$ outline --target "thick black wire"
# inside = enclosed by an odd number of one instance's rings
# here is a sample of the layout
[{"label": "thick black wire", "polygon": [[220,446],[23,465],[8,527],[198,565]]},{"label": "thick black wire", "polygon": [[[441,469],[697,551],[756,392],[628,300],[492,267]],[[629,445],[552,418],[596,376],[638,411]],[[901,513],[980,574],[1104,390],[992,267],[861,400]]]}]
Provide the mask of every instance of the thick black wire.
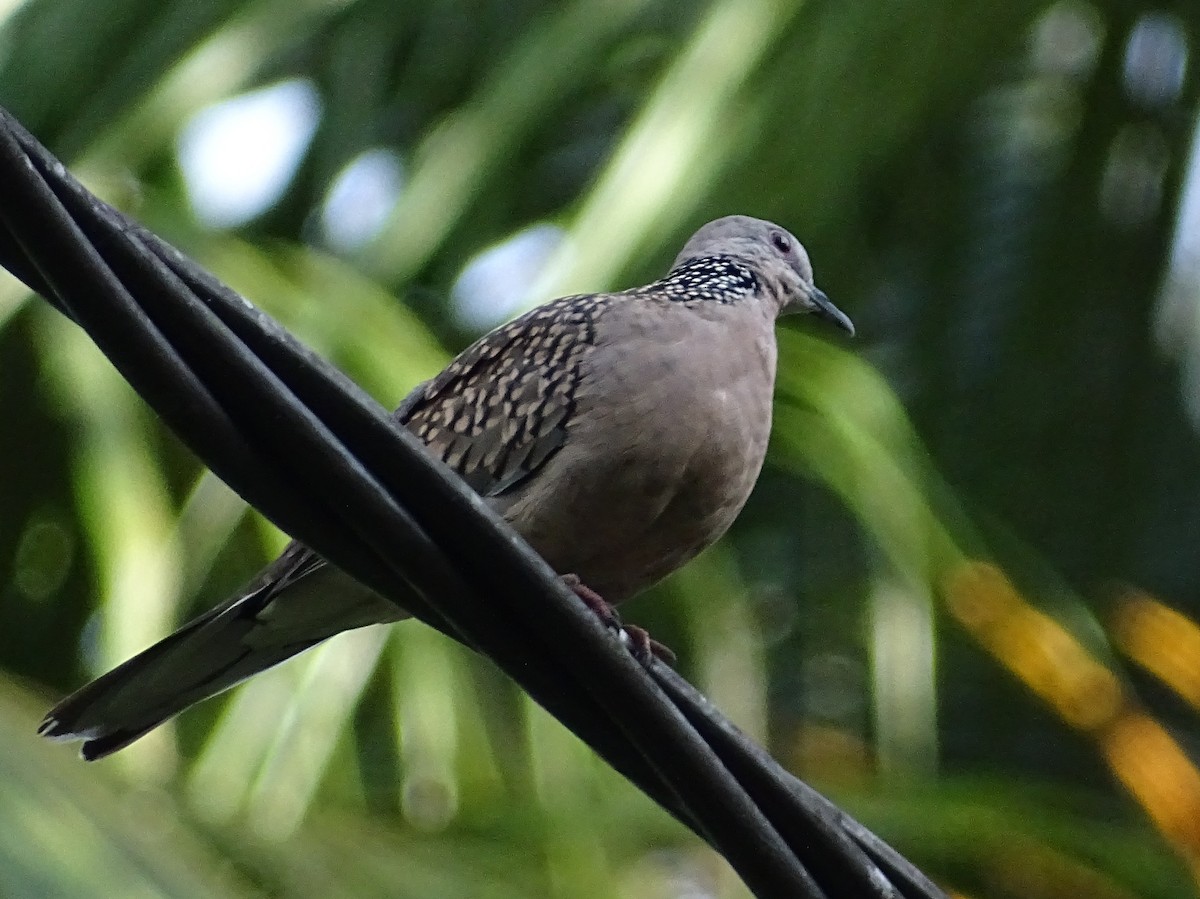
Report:
[{"label": "thick black wire", "polygon": [[293,340],[282,328],[162,241],[89,195],[10,115],[0,109],[0,262],[82,325],[142,395],[218,474],[277,523],[350,573],[434,625],[491,656],[538,700],[626,775],[723,853],[758,896],[937,897],[944,895],[891,848],[779,767],[668,668],[654,662],[652,680],[577,601],[540,559],[448,470],[429,459],[410,435],[346,379]]},{"label": "thick black wire", "polygon": [[804,855],[807,863],[822,885],[839,884],[837,895],[876,895],[866,890],[868,884],[879,884],[879,871],[906,897],[943,896],[939,888],[895,849],[804,782],[782,768],[774,758],[721,714],[708,699],[670,667],[659,664],[650,667],[650,674],[722,758],[792,845],[810,845],[814,850]]}]

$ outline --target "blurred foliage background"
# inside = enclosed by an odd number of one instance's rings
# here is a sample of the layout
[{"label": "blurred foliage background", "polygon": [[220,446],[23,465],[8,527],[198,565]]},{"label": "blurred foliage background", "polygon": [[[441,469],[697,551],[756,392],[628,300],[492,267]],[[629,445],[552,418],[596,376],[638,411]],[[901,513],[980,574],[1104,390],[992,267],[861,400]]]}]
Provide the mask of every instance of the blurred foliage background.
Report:
[{"label": "blurred foliage background", "polygon": [[[688,233],[706,219],[738,211],[784,222],[808,244],[822,286],[858,323],[852,345],[792,320],[783,325],[775,440],[758,490],[726,541],[626,611],[680,653],[682,670],[778,755],[963,897],[1194,897],[1200,871],[1200,153],[1197,144],[1199,4],[1123,0],[688,0],[409,0],[0,0],[0,100],[94,189],[200,259],[391,405],[481,331],[550,295],[642,283],[660,274]],[[417,624],[348,634],[188,714],[113,759],[89,767],[32,734],[48,703],[236,589],[285,540],[214,480],[157,422],[76,329],[10,279],[0,282],[0,877],[0,896],[744,897],[726,866],[479,660]]]}]

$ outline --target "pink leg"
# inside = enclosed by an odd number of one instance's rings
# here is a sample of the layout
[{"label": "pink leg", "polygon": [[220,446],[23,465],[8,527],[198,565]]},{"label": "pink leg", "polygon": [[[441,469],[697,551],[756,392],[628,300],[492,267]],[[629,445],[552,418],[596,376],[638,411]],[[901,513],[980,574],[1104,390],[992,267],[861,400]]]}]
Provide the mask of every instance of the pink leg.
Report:
[{"label": "pink leg", "polygon": [[597,593],[583,583],[576,574],[562,575],[563,582],[597,615],[603,625],[619,630],[628,638],[630,649],[635,658],[644,663],[655,657],[670,665],[675,664],[676,656],[672,650],[660,642],[653,639],[646,630],[635,625],[623,625],[614,608]]}]

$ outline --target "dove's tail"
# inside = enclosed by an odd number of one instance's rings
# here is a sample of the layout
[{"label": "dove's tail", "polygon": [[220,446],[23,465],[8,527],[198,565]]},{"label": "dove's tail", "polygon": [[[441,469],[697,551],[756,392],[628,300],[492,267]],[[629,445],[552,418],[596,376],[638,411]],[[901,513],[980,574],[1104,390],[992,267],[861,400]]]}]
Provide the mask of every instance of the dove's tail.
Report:
[{"label": "dove's tail", "polygon": [[66,740],[83,740],[82,756],[91,761],[118,751],[187,707],[220,693],[344,630],[401,617],[400,610],[333,569],[322,565],[282,589],[276,580],[196,618],[174,633],[68,696],[48,713],[38,731],[44,736]]},{"label": "dove's tail", "polygon": [[278,646],[252,646],[246,639],[256,628],[253,612],[247,618],[237,605],[203,614],[168,637],[68,696],[49,712],[38,731],[45,736],[61,739],[83,739],[82,756],[93,761],[124,747],[187,707],[224,691],[246,679],[320,642],[321,638]]}]

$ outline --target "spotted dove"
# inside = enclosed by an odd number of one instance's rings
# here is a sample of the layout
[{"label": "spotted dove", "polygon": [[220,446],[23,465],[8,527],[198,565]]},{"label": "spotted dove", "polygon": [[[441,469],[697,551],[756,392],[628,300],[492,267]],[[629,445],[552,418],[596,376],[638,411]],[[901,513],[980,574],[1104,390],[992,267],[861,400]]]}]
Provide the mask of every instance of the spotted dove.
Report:
[{"label": "spotted dove", "polygon": [[[395,417],[498,511],[554,569],[614,604],[634,595],[684,564],[725,532],[746,500],[762,466],[769,433],[776,360],[775,319],[789,312],[811,312],[853,334],[853,324],[815,285],[807,252],[789,232],[771,222],[731,215],[709,223],[692,235],[663,280],[622,292],[564,297],[545,304],[482,337],[405,400]],[[294,542],[242,592],[62,701],[47,716],[40,731],[50,737],[84,740],[83,757],[93,760],[120,749],[173,715],[343,630],[405,617],[401,610],[325,563],[305,546]]]}]

